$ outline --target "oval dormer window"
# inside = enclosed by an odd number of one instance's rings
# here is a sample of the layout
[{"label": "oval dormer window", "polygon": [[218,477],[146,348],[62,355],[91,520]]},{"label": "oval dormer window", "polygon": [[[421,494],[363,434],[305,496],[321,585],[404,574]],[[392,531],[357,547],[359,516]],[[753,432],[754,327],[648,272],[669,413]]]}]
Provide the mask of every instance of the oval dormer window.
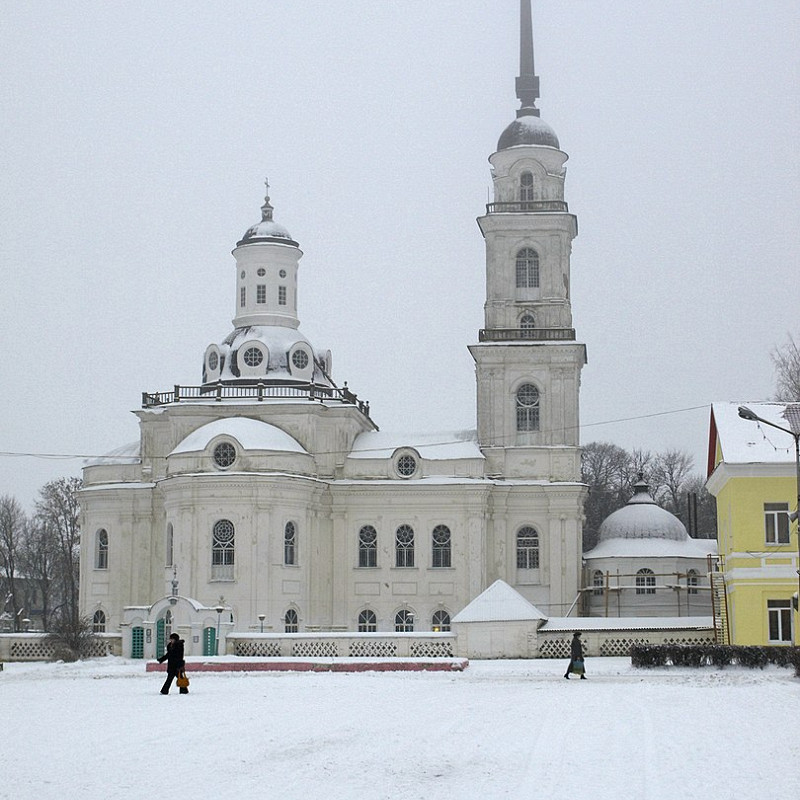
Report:
[{"label": "oval dormer window", "polygon": [[213,453],[213,459],[215,463],[219,468],[224,469],[230,467],[236,459],[236,449],[230,442],[222,442],[215,447]]},{"label": "oval dormer window", "polygon": [[414,475],[417,469],[417,462],[414,456],[409,454],[404,454],[397,459],[396,468],[399,475],[403,477],[410,477]]},{"label": "oval dormer window", "polygon": [[219,364],[219,359],[218,354],[213,350],[208,357],[208,369],[215,372]]},{"label": "oval dormer window", "polygon": [[250,367],[258,367],[263,361],[263,353],[258,347],[251,347],[244,351],[243,359],[245,364]]},{"label": "oval dormer window", "polygon": [[296,350],[291,357],[293,366],[299,370],[303,370],[307,368],[309,363],[309,357],[305,350]]}]

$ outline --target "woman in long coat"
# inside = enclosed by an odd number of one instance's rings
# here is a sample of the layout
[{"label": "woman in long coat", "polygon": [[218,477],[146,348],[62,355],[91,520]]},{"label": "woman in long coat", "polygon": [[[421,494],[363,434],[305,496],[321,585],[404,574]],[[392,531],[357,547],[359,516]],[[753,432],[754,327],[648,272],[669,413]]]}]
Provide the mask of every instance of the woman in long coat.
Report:
[{"label": "woman in long coat", "polygon": [[[181,669],[185,668],[184,653],[184,642],[177,633],[171,633],[167,645],[166,653],[158,659],[159,663],[167,662],[167,676],[161,690],[161,694],[168,694],[173,680],[177,677]],[[180,693],[188,693],[188,688],[182,686],[179,690]]]},{"label": "woman in long coat", "polygon": [[570,648],[571,654],[570,660],[564,678],[569,679],[570,673],[579,674],[581,679],[586,679],[585,675],[584,658],[580,632],[575,632],[572,639]]}]

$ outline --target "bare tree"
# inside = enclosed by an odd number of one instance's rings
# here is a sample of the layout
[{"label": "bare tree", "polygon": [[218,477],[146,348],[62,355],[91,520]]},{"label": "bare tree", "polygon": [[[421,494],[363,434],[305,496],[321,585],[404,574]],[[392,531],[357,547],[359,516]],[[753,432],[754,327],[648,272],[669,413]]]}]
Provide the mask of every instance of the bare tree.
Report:
[{"label": "bare tree", "polygon": [[582,480],[590,489],[584,508],[583,545],[584,550],[589,550],[596,544],[600,525],[607,516],[625,504],[631,495],[630,464],[630,456],[622,447],[606,442],[596,442],[585,445],[582,450],[581,467]]},{"label": "bare tree", "polygon": [[80,512],[78,500],[78,492],[83,484],[80,478],[63,478],[47,483],[40,491],[39,499],[36,503],[36,524],[45,529],[46,535],[52,537],[56,545],[56,579],[60,586],[63,597],[61,609],[61,618],[76,626],[79,616],[78,594],[79,584]]},{"label": "bare tree", "polygon": [[793,336],[789,332],[786,343],[773,349],[770,355],[775,371],[775,400],[786,402],[795,402],[800,401],[800,349]]},{"label": "bare tree", "polygon": [[686,452],[676,449],[670,449],[656,455],[650,475],[651,492],[659,504],[686,522],[686,515],[683,500],[686,482],[693,469],[693,457]]},{"label": "bare tree", "polygon": [[[26,587],[30,590],[30,594],[36,596],[36,603],[41,609],[42,624],[45,631],[50,629],[51,617],[55,608],[63,605],[62,588],[57,581],[59,557],[58,543],[51,526],[43,525],[40,520],[34,518],[28,525],[20,550],[20,562],[26,577]],[[32,599],[28,601],[30,608],[33,604]]]},{"label": "bare tree", "polygon": [[0,571],[2,598],[5,601],[0,611],[9,606],[15,632],[20,630],[20,619],[23,608],[21,601],[22,594],[19,583],[19,552],[22,545],[27,520],[24,512],[16,499],[5,494],[0,499]]}]

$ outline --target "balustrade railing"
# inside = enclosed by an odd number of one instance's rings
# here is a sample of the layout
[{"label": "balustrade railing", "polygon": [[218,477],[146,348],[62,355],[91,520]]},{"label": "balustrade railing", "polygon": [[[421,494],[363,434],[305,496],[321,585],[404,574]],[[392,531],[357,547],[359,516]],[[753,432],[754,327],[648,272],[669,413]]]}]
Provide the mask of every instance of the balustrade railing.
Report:
[{"label": "balustrade railing", "polygon": [[568,212],[568,206],[567,202],[560,200],[541,200],[537,201],[527,201],[497,202],[486,204],[486,214],[501,213],[519,213],[542,212]]},{"label": "balustrade railing", "polygon": [[480,329],[479,334],[479,341],[483,342],[502,341],[575,341],[575,330],[570,328],[498,328],[496,329]]},{"label": "balustrade railing", "polygon": [[369,417],[369,403],[359,400],[357,396],[346,387],[327,387],[311,384],[270,384],[261,382],[229,384],[216,383],[199,386],[190,386],[174,385],[173,391],[149,393],[142,392],[142,408],[149,408],[181,402],[222,402],[236,400],[252,400],[259,401],[294,398],[320,402],[333,400],[352,405],[359,409],[365,416]]}]

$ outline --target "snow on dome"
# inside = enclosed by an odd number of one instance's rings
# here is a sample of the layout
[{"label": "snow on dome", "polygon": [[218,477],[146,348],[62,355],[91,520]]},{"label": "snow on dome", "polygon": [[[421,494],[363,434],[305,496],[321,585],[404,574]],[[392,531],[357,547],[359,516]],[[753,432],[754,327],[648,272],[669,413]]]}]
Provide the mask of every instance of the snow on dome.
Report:
[{"label": "snow on dome", "polygon": [[517,621],[534,620],[545,620],[546,616],[508,584],[499,578],[482,593],[451,619],[453,623],[470,622]]},{"label": "snow on dome", "polygon": [[248,228],[248,229],[236,246],[252,242],[263,241],[280,240],[296,246],[297,242],[293,238],[286,228],[273,220],[262,220]]},{"label": "snow on dome", "polygon": [[689,538],[683,523],[674,515],[658,506],[648,493],[648,486],[640,474],[640,479],[634,486],[634,495],[624,507],[612,513],[604,520],[599,529],[599,542],[614,539],[665,539],[677,541],[683,541]]},{"label": "snow on dome", "polygon": [[560,149],[559,141],[553,129],[539,117],[532,114],[526,114],[515,119],[501,134],[497,147],[498,151],[521,145],[541,145]]},{"label": "snow on dome", "polygon": [[127,464],[134,463],[140,460],[141,452],[141,445],[140,440],[137,440],[117,448],[100,457],[88,459],[84,462],[84,466],[93,466],[113,464]]},{"label": "snow on dome", "polygon": [[244,450],[292,452],[306,454],[308,453],[294,438],[274,425],[253,419],[241,417],[233,417],[213,421],[195,430],[176,446],[169,455],[203,451],[214,438],[221,435],[226,435],[236,440]]},{"label": "snow on dome", "polygon": [[402,447],[414,448],[422,458],[429,460],[446,460],[470,458],[485,459],[477,443],[477,432],[473,430],[454,431],[422,434],[409,434],[380,431],[371,431],[362,433],[357,436],[350,453],[350,458],[361,459],[389,459],[396,450]]}]

